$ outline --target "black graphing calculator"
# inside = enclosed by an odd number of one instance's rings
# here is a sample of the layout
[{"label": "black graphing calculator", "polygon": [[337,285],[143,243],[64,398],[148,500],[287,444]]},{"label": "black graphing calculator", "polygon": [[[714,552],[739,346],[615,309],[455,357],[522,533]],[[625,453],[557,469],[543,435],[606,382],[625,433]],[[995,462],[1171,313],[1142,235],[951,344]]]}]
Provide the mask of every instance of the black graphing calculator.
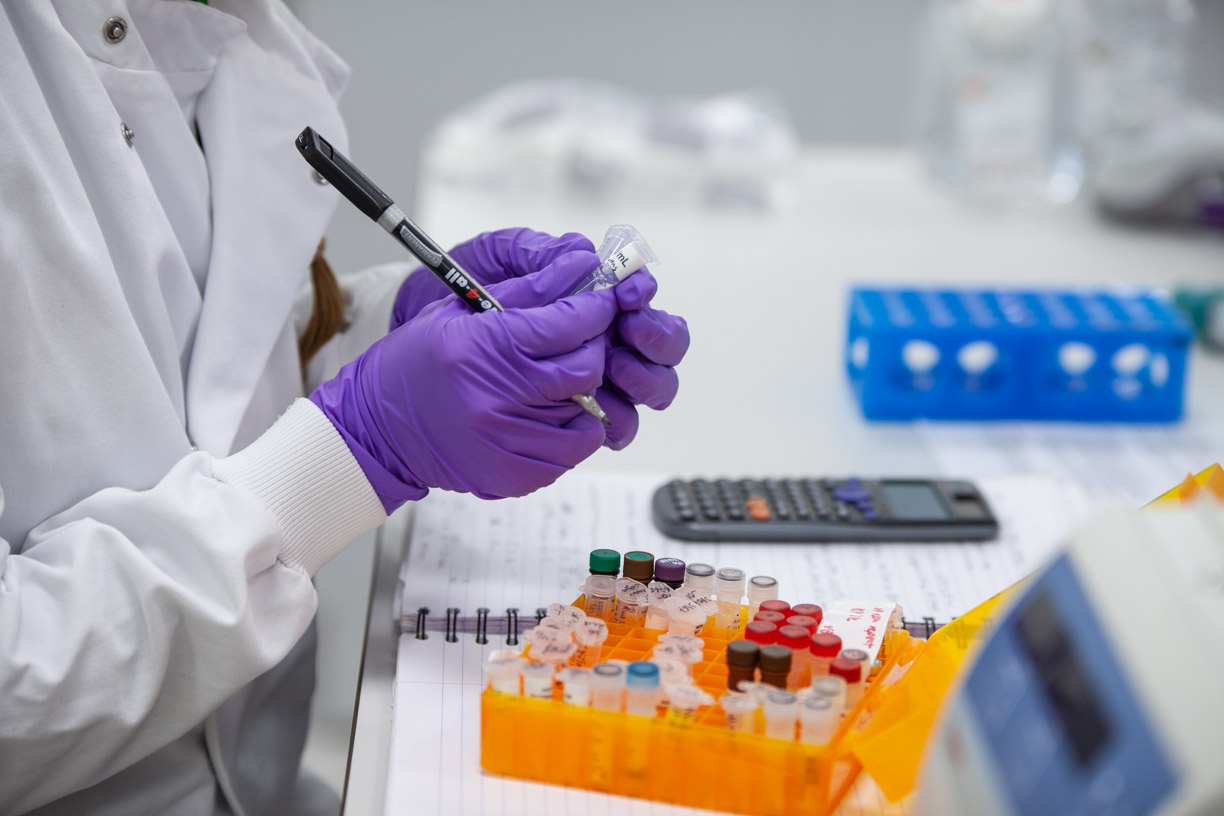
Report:
[{"label": "black graphing calculator", "polygon": [[999,525],[982,493],[970,482],[912,479],[820,478],[775,478],[673,480],[659,488],[652,498],[652,514],[655,525],[664,535],[685,540],[756,542],[799,542],[978,541],[996,538]]}]

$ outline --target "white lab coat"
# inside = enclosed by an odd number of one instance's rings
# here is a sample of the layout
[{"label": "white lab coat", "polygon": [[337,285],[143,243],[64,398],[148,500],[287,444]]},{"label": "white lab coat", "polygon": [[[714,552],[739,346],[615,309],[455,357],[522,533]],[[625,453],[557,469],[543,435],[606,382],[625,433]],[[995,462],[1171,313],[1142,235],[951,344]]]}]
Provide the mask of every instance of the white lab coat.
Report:
[{"label": "white lab coat", "polygon": [[[345,545],[386,518],[375,494],[331,424],[302,395],[291,308],[338,196],[315,180],[292,142],[306,124],[345,145],[335,100],[347,77],[347,68],[273,0],[213,0],[212,7],[183,0],[0,0],[0,813],[176,814],[325,812],[336,800],[312,790],[298,769],[313,674],[314,571]],[[352,302],[382,304],[351,316],[367,336],[385,330],[392,294],[407,266],[374,273]]]}]

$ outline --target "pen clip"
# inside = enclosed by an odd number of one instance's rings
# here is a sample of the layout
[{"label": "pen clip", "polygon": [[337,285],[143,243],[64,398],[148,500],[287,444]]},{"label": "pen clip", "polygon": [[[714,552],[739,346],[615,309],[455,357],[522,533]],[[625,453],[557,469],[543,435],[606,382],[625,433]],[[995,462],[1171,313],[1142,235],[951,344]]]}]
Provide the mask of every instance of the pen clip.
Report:
[{"label": "pen clip", "polygon": [[295,143],[302,156],[317,172],[366,215],[376,221],[393,202],[385,193],[312,128],[308,126],[297,136]]}]

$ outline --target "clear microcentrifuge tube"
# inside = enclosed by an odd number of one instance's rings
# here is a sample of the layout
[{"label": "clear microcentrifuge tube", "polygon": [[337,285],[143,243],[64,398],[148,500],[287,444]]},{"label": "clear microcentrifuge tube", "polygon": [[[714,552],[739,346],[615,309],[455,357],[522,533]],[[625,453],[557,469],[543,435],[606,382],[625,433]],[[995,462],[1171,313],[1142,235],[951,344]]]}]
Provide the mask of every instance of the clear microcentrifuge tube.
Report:
[{"label": "clear microcentrifuge tube", "polygon": [[652,581],[648,586],[648,599],[649,603],[645,618],[644,627],[648,629],[665,630],[668,625],[668,613],[663,607],[663,602],[674,594],[673,588],[663,581]]},{"label": "clear microcentrifuge tube", "polygon": [[694,685],[678,684],[671,684],[666,690],[668,700],[667,723],[676,726],[687,726],[692,725],[700,708],[715,702],[714,697],[704,690]]},{"label": "clear microcentrifuge tube", "polygon": [[839,726],[840,715],[833,707],[833,702],[827,697],[811,695],[802,701],[799,712],[800,728],[800,740],[804,743],[814,745],[828,744]]},{"label": "clear microcentrifuge tube", "polygon": [[586,612],[580,608],[572,605],[557,603],[549,605],[546,610],[546,615],[550,617],[561,616],[568,616],[579,621],[586,617]]},{"label": "clear microcentrifuge tube", "polygon": [[584,668],[565,668],[558,675],[563,685],[563,700],[567,704],[583,707],[589,707],[591,703],[591,670]]},{"label": "clear microcentrifuge tube", "polygon": [[589,667],[598,662],[602,647],[608,636],[607,622],[602,619],[594,617],[586,617],[575,631],[574,636],[577,648],[570,660],[571,665],[578,667]]},{"label": "clear microcentrifuge tube", "polygon": [[694,636],[701,634],[708,617],[701,605],[680,595],[674,595],[663,603],[669,615],[668,633],[673,634]]},{"label": "clear microcentrifuge tube", "polygon": [[616,591],[616,579],[606,575],[591,575],[581,588],[585,597],[585,610],[587,616],[610,620],[614,611]]},{"label": "clear microcentrifuge tube", "polygon": [[520,683],[520,669],[524,661],[518,654],[510,655],[494,653],[486,662],[485,666],[491,688],[496,692],[517,696],[521,694]]},{"label": "clear microcentrifuge tube", "polygon": [[728,692],[722,696],[719,702],[724,712],[728,730],[743,733],[755,733],[755,713],[759,706],[757,699],[751,694],[739,692]]},{"label": "clear microcentrifuge tube", "polygon": [[625,710],[627,714],[652,718],[656,716],[660,684],[660,671],[658,665],[647,661],[630,662],[626,670],[626,685]]},{"label": "clear microcentrifuge tube", "polygon": [[630,225],[612,225],[607,231],[603,242],[596,253],[602,264],[580,282],[571,294],[592,290],[610,288],[640,269],[647,264],[658,263],[657,257],[636,228]]},{"label": "clear microcentrifuge tube", "polygon": [[555,664],[551,663],[537,662],[539,663],[524,663],[520,669],[523,685],[523,696],[534,699],[551,700],[553,691]]},{"label": "clear microcentrifuge tube", "polygon": [[753,576],[748,581],[746,587],[746,593],[749,604],[748,621],[753,620],[760,607],[761,602],[767,600],[774,600],[778,599],[779,585],[777,579],[769,576]]},{"label": "clear microcentrifuge tube", "polygon": [[577,619],[568,615],[550,615],[540,620],[537,627],[554,629],[567,634],[573,633],[578,623]]},{"label": "clear microcentrifuge tube", "polygon": [[715,579],[715,592],[717,599],[717,612],[715,616],[715,629],[728,632],[738,632],[740,623],[741,601],[744,595],[746,578],[743,569],[729,568],[718,569]]},{"label": "clear microcentrifuge tube", "polygon": [[783,690],[775,690],[766,697],[763,708],[766,723],[765,730],[766,736],[777,739],[794,740],[796,723],[798,716],[798,698],[794,693]]},{"label": "clear microcentrifuge tube", "polygon": [[625,669],[623,665],[608,662],[596,665],[591,671],[592,708],[606,711],[619,712],[623,709],[623,699],[625,688]]},{"label": "clear microcentrifuge tube", "polygon": [[844,677],[833,675],[823,675],[813,679],[811,690],[813,695],[829,699],[835,713],[840,717],[846,710],[846,683]]},{"label": "clear microcentrifuge tube", "polygon": [[714,582],[715,568],[709,564],[696,562],[686,564],[684,589],[703,589],[707,595],[712,595],[714,591]]},{"label": "clear microcentrifuge tube", "polygon": [[700,651],[705,648],[705,642],[701,637],[666,633],[658,637],[658,642],[661,643],[674,645],[683,649]]},{"label": "clear microcentrifuge tube", "polygon": [[534,645],[530,655],[542,662],[550,664],[556,670],[563,666],[568,664],[578,647],[572,640],[566,640]]},{"label": "clear microcentrifuge tube", "polygon": [[646,585],[632,578],[623,577],[617,580],[617,601],[612,622],[633,627],[640,626],[644,623],[648,598],[648,591]]}]

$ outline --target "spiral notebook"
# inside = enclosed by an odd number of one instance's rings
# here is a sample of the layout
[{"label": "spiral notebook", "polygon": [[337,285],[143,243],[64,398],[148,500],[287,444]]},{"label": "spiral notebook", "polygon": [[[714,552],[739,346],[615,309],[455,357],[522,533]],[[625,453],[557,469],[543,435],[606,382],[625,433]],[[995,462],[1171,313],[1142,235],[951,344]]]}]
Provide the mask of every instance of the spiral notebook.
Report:
[{"label": "spiral notebook", "polygon": [[[1086,508],[1074,489],[1042,477],[1007,477],[978,482],[1000,521],[1002,533],[997,541],[976,543],[804,545],[678,542],[656,532],[649,517],[649,497],[665,477],[570,474],[553,486],[522,499],[486,503],[464,495],[435,492],[417,506],[401,571],[397,613],[401,630],[396,680],[395,717],[385,813],[390,814],[656,814],[709,813],[670,805],[483,775],[479,763],[481,667],[488,652],[510,645],[548,603],[576,599],[586,575],[590,549],[640,550],[778,577],[782,597],[793,602],[835,600],[891,601],[901,604],[912,632],[921,636],[1015,582],[1041,563]],[[840,813],[887,813],[887,803],[869,788],[850,797]]]}]

